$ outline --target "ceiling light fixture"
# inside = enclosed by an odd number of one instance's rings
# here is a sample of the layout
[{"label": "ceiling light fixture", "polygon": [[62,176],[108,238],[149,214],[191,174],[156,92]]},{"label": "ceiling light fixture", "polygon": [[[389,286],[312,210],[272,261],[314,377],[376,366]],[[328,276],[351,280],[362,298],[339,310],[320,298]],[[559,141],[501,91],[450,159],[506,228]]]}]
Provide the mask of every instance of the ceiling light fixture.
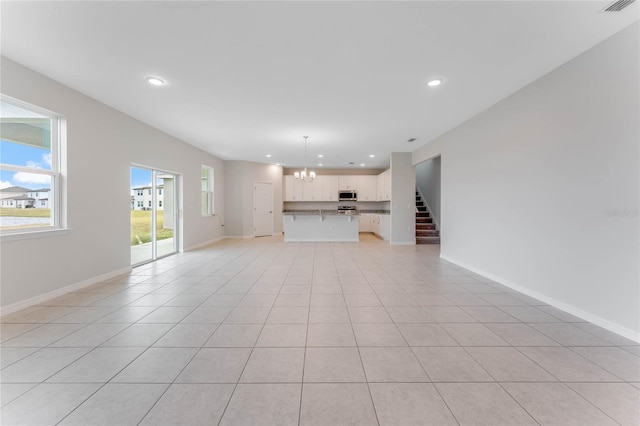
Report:
[{"label": "ceiling light fixture", "polygon": [[363,163],[361,163],[360,166],[363,167],[366,165]]},{"label": "ceiling light fixture", "polygon": [[267,154],[266,156],[267,158],[271,158],[272,155],[271,154]]},{"label": "ceiling light fixture", "polygon": [[376,155],[372,154],[368,156],[371,158],[374,158],[375,156]]},{"label": "ceiling light fixture", "polygon": [[304,181],[307,180],[312,181],[316,178],[316,173],[313,171],[308,172],[307,167],[307,142],[308,136],[303,136],[303,137],[305,141],[305,166],[303,171],[298,171],[294,172],[294,176],[296,180],[300,180]]},{"label": "ceiling light fixture", "polygon": [[146,79],[149,84],[156,86],[161,86],[165,85],[165,81],[157,77],[147,77]]},{"label": "ceiling light fixture", "polygon": [[323,158],[323,154],[318,154],[318,158]]},{"label": "ceiling light fixture", "polygon": [[442,79],[435,79],[431,80],[426,84],[430,87],[434,87],[438,86],[442,83]]}]

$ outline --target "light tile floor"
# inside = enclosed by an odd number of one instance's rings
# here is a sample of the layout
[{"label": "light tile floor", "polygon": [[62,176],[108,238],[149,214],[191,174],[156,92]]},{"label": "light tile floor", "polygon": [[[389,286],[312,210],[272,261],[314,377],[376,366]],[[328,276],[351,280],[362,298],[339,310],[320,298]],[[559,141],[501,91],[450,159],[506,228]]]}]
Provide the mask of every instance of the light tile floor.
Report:
[{"label": "light tile floor", "polygon": [[439,259],[438,246],[393,246],[365,234],[360,243],[284,244],[281,237],[223,241],[204,249],[176,255],[135,269],[131,274],[89,287],[2,318],[1,423],[5,425],[73,424],[86,425],[198,425],[329,425],[348,424],[415,425],[419,424],[506,425],[543,424],[570,425],[640,424],[640,347],[633,342]]}]

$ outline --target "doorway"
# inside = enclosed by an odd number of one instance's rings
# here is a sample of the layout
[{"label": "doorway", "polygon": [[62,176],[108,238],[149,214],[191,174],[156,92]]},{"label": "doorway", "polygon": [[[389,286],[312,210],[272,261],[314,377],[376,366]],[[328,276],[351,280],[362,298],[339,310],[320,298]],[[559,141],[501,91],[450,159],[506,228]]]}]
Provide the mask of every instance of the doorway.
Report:
[{"label": "doorway", "polygon": [[273,187],[272,183],[262,182],[256,182],[254,185],[254,236],[269,236],[273,235]]},{"label": "doorway", "polygon": [[441,157],[440,155],[415,166],[416,180],[416,244],[435,244],[439,245],[441,241],[441,173]]},{"label": "doorway", "polygon": [[132,166],[130,173],[130,197],[131,265],[135,266],[173,254],[177,252],[177,226],[178,196],[177,191],[178,176],[172,173],[154,169],[137,166]]}]

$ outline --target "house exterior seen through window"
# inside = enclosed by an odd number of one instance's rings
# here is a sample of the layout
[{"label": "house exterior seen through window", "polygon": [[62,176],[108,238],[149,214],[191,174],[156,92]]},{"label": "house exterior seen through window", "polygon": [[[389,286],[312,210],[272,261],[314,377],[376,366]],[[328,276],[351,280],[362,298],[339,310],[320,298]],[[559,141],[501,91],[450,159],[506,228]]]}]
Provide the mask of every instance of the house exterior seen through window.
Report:
[{"label": "house exterior seen through window", "polygon": [[62,188],[61,181],[62,167],[62,128],[64,121],[62,117],[56,114],[11,98],[0,95],[0,210],[0,233],[5,234],[17,234],[64,227],[63,218],[64,206],[60,204]]},{"label": "house exterior seen through window", "polygon": [[214,169],[211,167],[203,165],[201,169],[201,183],[202,205],[202,216],[210,216],[215,214],[214,209]]}]

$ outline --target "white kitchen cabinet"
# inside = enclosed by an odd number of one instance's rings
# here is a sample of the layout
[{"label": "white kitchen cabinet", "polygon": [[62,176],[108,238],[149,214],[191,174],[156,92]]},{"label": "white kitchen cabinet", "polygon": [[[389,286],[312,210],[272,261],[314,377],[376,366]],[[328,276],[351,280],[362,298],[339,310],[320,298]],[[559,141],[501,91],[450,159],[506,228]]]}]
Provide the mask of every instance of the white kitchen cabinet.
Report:
[{"label": "white kitchen cabinet", "polygon": [[380,233],[380,221],[379,216],[381,215],[373,214],[372,213],[370,220],[370,231],[377,235],[381,234]]},{"label": "white kitchen cabinet", "polygon": [[286,175],[283,177],[284,183],[284,189],[283,200],[286,201],[295,201],[293,200],[294,194],[293,185],[294,177],[291,175]]},{"label": "white kitchen cabinet", "polygon": [[391,198],[391,173],[389,169],[377,176],[377,195],[376,199],[379,201],[389,201]]},{"label": "white kitchen cabinet", "polygon": [[390,236],[390,215],[382,214],[372,214],[370,222],[370,231],[376,235],[384,240],[389,240]]},{"label": "white kitchen cabinet", "polygon": [[302,185],[303,189],[302,193],[302,197],[303,201],[323,201],[322,183],[321,178],[317,177],[314,181],[305,181]]},{"label": "white kitchen cabinet", "polygon": [[339,190],[357,190],[358,180],[358,176],[354,175],[348,175],[346,176],[339,176]]},{"label": "white kitchen cabinet", "polygon": [[322,201],[338,201],[339,181],[339,176],[335,175],[327,175],[325,176],[317,176],[316,181],[321,178],[322,194]]},{"label": "white kitchen cabinet", "polygon": [[361,214],[359,217],[359,232],[371,232],[371,223],[372,215],[370,214],[364,213],[366,214]]},{"label": "white kitchen cabinet", "polygon": [[377,201],[377,175],[362,175],[357,177],[357,192],[358,201]]},{"label": "white kitchen cabinet", "polygon": [[384,215],[379,215],[380,217],[380,234],[379,234],[382,239],[386,241],[390,239],[390,215],[382,214]]}]

